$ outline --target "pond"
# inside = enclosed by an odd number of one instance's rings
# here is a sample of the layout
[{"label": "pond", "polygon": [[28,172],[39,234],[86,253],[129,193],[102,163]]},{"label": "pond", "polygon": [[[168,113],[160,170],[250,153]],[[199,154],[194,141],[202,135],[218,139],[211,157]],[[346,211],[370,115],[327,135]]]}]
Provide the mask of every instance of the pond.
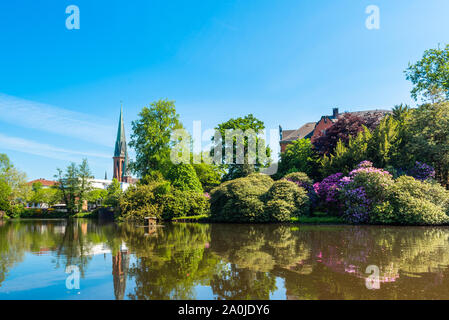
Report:
[{"label": "pond", "polygon": [[193,224],[176,223],[150,227],[141,227],[85,220],[24,220],[18,221],[0,222],[0,299],[272,299],[449,299],[449,229],[444,227],[411,227],[267,225]]}]

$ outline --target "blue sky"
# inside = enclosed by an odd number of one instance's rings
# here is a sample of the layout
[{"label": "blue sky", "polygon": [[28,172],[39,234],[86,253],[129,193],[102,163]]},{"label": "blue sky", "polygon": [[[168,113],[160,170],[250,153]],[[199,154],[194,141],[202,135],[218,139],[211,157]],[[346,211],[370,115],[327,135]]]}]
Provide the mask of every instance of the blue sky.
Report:
[{"label": "blue sky", "polygon": [[[0,153],[7,153],[15,165],[28,174],[29,178],[52,178],[57,166],[63,168],[71,161],[79,162],[86,156],[96,177],[103,178],[105,170],[111,178],[113,149],[121,100],[123,101],[126,130],[129,138],[132,122],[142,107],[159,98],[174,99],[182,121],[189,130],[194,120],[201,120],[203,130],[234,117],[251,113],[265,122],[267,129],[276,129],[280,124],[285,129],[294,129],[306,122],[318,120],[321,115],[330,113],[334,106],[343,111],[389,108],[400,103],[414,104],[410,97],[411,86],[402,73],[408,64],[420,58],[424,50],[448,43],[449,19],[449,2],[445,0],[319,0],[315,1],[265,0],[122,1],[84,0],[57,1],[51,0],[31,1],[0,1]],[[66,6],[74,4],[80,8],[80,30],[66,30]],[[380,30],[368,30],[365,26],[367,5],[377,5],[380,10]]]}]

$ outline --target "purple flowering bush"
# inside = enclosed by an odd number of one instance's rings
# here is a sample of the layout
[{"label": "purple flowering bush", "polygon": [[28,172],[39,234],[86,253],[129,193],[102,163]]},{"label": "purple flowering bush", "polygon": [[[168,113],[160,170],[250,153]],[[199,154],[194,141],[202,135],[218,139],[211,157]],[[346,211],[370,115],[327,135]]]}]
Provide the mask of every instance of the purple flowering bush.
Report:
[{"label": "purple flowering bush", "polygon": [[429,180],[435,178],[435,169],[431,166],[421,162],[417,161],[416,161],[414,166],[413,168],[409,170],[408,174],[418,180],[423,181]]},{"label": "purple flowering bush", "polygon": [[363,161],[352,171],[346,177],[341,173],[334,174],[326,178],[321,182],[314,185],[315,190],[320,200],[321,206],[331,213],[337,214],[345,218],[345,220],[351,223],[367,223],[374,222],[375,218],[372,210],[379,207],[377,206],[387,199],[389,190],[394,182],[390,173],[382,169],[374,168],[370,161]]},{"label": "purple flowering bush", "polygon": [[391,174],[387,171],[373,167],[371,162],[367,161],[363,161],[354,170],[350,172],[348,177],[343,177],[340,181],[340,190],[339,194],[342,205],[342,215],[348,222],[355,223],[372,223],[377,222],[377,215],[373,214],[380,204],[388,199],[390,190],[394,182]]},{"label": "purple flowering bush", "polygon": [[331,175],[324,179],[320,182],[318,182],[313,185],[315,193],[317,194],[319,201],[319,206],[327,209],[329,213],[334,213],[339,211],[340,204],[339,201],[340,180],[343,178],[343,173],[337,173]]}]

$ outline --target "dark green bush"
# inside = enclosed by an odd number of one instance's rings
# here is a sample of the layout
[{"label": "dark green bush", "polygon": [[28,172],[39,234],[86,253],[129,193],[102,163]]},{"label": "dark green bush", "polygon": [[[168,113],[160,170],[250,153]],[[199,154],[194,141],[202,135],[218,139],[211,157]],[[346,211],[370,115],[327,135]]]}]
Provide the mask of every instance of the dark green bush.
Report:
[{"label": "dark green bush", "polygon": [[291,181],[283,180],[274,182],[270,177],[260,174],[252,174],[245,178],[241,178],[226,182],[211,191],[211,217],[217,221],[238,222],[266,222],[271,221],[276,222],[289,221],[291,217],[309,213],[309,202],[306,191]]},{"label": "dark green bush", "polygon": [[[279,210],[284,211],[290,208],[289,213],[287,220],[294,216],[299,216],[307,214],[310,212],[310,203],[305,189],[299,186],[295,183],[290,181],[284,180],[280,180],[273,183],[273,184],[265,196],[266,201],[268,206],[268,203],[274,201],[277,203],[281,204],[278,200],[285,202]],[[273,221],[287,221],[285,220],[279,220],[273,216],[271,216]],[[273,203],[269,206],[271,206],[271,213],[272,211]]]},{"label": "dark green bush", "polygon": [[248,176],[225,182],[211,191],[211,214],[212,218],[218,221],[239,222],[264,222],[268,221],[268,216],[265,212],[265,206],[263,197],[274,182],[269,176],[261,174],[252,174]]},{"label": "dark green bush", "polygon": [[294,172],[288,174],[283,177],[285,179],[293,182],[297,182],[301,184],[309,185],[313,185],[313,181],[306,173],[300,172]]},{"label": "dark green bush", "polygon": [[449,222],[448,213],[449,215],[449,192],[437,183],[432,183],[416,180],[412,177],[408,176],[401,176],[396,181],[393,187],[390,202],[394,210],[395,217],[394,221],[401,224],[422,225],[434,225],[443,224]]},{"label": "dark green bush", "polygon": [[265,210],[271,221],[284,222],[290,221],[292,215],[293,214],[291,213],[296,211],[296,209],[293,205],[286,201],[281,199],[277,199],[275,200],[271,200],[267,202]]},{"label": "dark green bush", "polygon": [[166,182],[155,182],[145,185],[130,186],[126,192],[120,197],[119,203],[120,215],[119,220],[142,220],[146,217],[151,216],[162,218],[163,207],[162,198],[167,193]]}]

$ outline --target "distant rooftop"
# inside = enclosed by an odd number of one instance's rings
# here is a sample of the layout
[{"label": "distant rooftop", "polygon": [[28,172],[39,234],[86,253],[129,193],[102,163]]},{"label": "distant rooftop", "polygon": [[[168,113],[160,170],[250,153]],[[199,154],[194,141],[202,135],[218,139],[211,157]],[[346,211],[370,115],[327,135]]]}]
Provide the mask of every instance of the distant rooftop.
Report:
[{"label": "distant rooftop", "polygon": [[48,180],[41,178],[39,179],[33,180],[28,182],[27,184],[29,185],[33,185],[35,183],[39,182],[44,186],[49,187],[54,185],[58,182],[54,181]]}]

